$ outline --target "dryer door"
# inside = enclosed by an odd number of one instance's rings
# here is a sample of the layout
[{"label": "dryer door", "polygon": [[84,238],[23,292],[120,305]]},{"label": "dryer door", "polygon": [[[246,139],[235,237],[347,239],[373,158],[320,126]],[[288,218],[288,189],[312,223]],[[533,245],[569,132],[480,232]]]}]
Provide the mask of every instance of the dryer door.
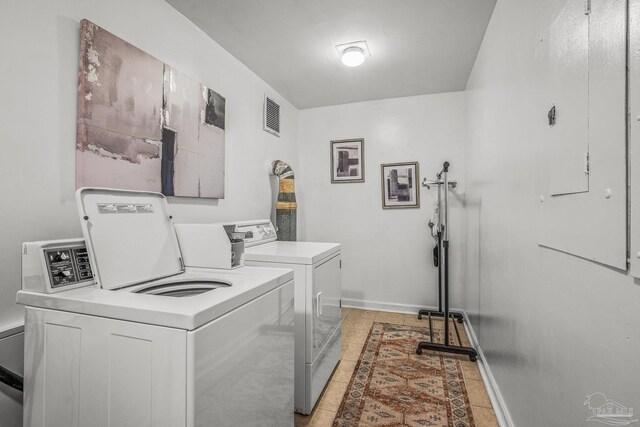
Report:
[{"label": "dryer door", "polygon": [[341,294],[341,258],[340,253],[314,267],[313,272],[313,285],[312,301],[313,311],[312,315],[313,329],[313,359],[315,359],[326,343],[335,329],[341,323],[341,310],[340,306]]}]

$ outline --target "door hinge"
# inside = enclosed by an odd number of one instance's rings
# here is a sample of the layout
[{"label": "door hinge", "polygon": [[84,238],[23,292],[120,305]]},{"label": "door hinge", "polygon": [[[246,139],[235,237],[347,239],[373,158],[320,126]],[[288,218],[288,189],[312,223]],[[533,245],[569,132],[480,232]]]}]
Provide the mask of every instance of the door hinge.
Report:
[{"label": "door hinge", "polygon": [[585,15],[590,15],[591,13],[591,0],[585,0]]},{"label": "door hinge", "polygon": [[342,268],[342,261],[341,259],[339,263],[340,269]]},{"label": "door hinge", "polygon": [[584,171],[585,175],[588,175],[590,172],[590,156],[589,152],[586,152],[585,155],[584,164],[585,168]]}]

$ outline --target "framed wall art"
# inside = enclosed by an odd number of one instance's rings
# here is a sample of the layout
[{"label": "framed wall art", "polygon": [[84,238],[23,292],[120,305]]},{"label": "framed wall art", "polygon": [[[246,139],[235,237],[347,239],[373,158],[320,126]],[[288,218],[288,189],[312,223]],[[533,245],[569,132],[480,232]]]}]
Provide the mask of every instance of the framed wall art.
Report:
[{"label": "framed wall art", "polygon": [[364,182],[364,139],[349,139],[345,140],[337,140],[331,141],[331,183],[351,183]]},{"label": "framed wall art", "polygon": [[418,189],[419,177],[419,166],[418,162],[406,162],[402,163],[381,164],[382,196],[382,206],[384,209],[393,208],[419,208],[419,193]]}]

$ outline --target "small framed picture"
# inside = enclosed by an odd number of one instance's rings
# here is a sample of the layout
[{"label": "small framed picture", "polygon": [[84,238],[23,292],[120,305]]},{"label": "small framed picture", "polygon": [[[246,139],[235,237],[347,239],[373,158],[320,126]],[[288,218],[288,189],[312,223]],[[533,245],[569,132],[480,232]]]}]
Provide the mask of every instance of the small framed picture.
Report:
[{"label": "small framed picture", "polygon": [[419,166],[418,162],[406,162],[402,163],[381,164],[382,194],[382,207],[386,209],[391,208],[419,208],[419,193],[418,189],[419,177]]},{"label": "small framed picture", "polygon": [[364,182],[364,139],[349,139],[345,140],[337,140],[331,141],[331,183],[351,183]]}]

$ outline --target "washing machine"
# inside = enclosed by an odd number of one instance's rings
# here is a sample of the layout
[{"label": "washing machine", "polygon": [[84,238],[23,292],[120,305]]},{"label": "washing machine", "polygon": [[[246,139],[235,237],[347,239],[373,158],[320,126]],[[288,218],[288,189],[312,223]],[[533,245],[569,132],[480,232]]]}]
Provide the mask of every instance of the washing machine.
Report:
[{"label": "washing machine", "polygon": [[16,301],[26,306],[25,347],[24,426],[116,426],[120,427],[233,426],[293,426],[294,354],[294,275],[291,270],[250,267],[225,270],[184,267],[181,252],[164,196],[154,193],[97,189],[79,189],[77,198],[84,239],[24,243],[22,251],[23,284]]},{"label": "washing machine", "polygon": [[[295,411],[304,414],[310,414],[340,359],[342,344],[341,295],[341,244],[334,243],[277,241],[276,229],[269,220],[256,220],[252,221],[232,222],[238,232],[244,233],[244,263],[249,266],[290,269],[294,271],[295,281]],[[198,247],[198,237],[205,234],[206,224],[175,224],[182,246]]]}]

